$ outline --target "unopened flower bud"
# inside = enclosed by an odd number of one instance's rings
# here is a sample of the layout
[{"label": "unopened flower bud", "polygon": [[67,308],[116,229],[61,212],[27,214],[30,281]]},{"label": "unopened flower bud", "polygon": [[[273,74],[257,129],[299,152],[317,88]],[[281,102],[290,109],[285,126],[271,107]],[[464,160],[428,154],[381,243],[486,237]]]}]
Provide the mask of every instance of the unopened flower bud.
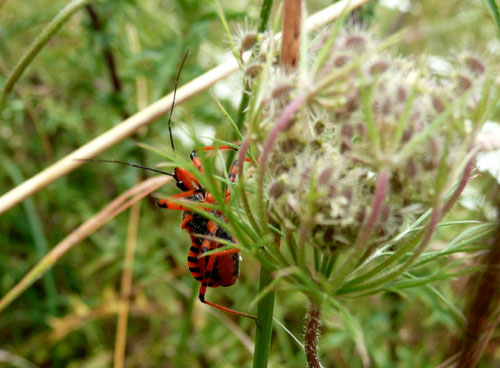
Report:
[{"label": "unopened flower bud", "polygon": [[282,98],[286,98],[289,96],[289,92],[292,90],[293,86],[289,84],[285,83],[283,83],[278,85],[272,90],[272,94],[271,95],[273,99],[276,98],[280,99]]},{"label": "unopened flower bud", "polygon": [[466,65],[469,70],[477,75],[484,74],[486,70],[486,68],[484,64],[477,58],[472,56],[468,56],[465,60]]},{"label": "unopened flower bud", "polygon": [[246,68],[244,75],[245,78],[253,79],[256,77],[257,77],[261,70],[262,69],[260,65],[251,65]]},{"label": "unopened flower bud", "polygon": [[352,126],[347,124],[343,124],[341,128],[341,133],[342,137],[350,139],[352,138],[354,133],[353,130]]},{"label": "unopened flower bud", "polygon": [[283,181],[282,180],[278,180],[272,185],[269,191],[269,193],[270,197],[276,199],[280,198],[283,194],[285,189],[285,185]]},{"label": "unopened flower bud", "polygon": [[401,86],[400,85],[397,89],[397,96],[398,102],[405,102],[407,98],[408,94],[408,93],[405,87]]},{"label": "unopened flower bud", "polygon": [[280,147],[283,153],[288,153],[294,151],[298,144],[297,140],[290,138],[291,139],[282,140],[284,141],[280,142]]},{"label": "unopened flower bud", "polygon": [[424,162],[425,166],[425,169],[432,170],[437,169],[439,165],[441,150],[441,148],[436,139],[432,138],[430,138],[428,142],[429,144],[429,159]]},{"label": "unopened flower bud", "polygon": [[365,37],[361,35],[357,34],[353,35],[349,35],[346,39],[345,42],[345,47],[348,48],[354,49],[358,51],[364,51],[366,47],[367,42]]},{"label": "unopened flower bud", "polygon": [[314,128],[314,130],[317,135],[321,135],[325,130],[326,125],[324,121],[320,120],[319,120],[315,123]]},{"label": "unopened flower bud", "polygon": [[243,51],[247,51],[253,48],[257,42],[258,40],[258,34],[256,33],[251,33],[244,35],[242,39],[241,38],[240,49]]},{"label": "unopened flower bud", "polygon": [[381,60],[382,61],[378,61],[372,64],[369,69],[369,73],[372,75],[374,75],[382,73],[389,69],[389,64],[387,61]]},{"label": "unopened flower bud", "polygon": [[437,113],[441,113],[445,110],[445,106],[443,100],[439,97],[435,95],[433,95],[432,98],[432,104]]},{"label": "unopened flower bud", "polygon": [[322,184],[328,184],[333,173],[333,168],[329,167],[327,167],[321,172],[318,178],[318,182]]},{"label": "unopened flower bud", "polygon": [[382,107],[381,111],[382,115],[386,115],[385,116],[389,115],[391,111],[392,103],[389,96],[387,96],[384,100],[381,107]]},{"label": "unopened flower bud", "polygon": [[346,55],[339,55],[334,59],[334,63],[333,63],[335,67],[341,67],[345,65],[349,61],[349,57]]},{"label": "unopened flower bud", "polygon": [[466,91],[471,88],[473,84],[472,80],[468,77],[464,75],[459,75],[457,78],[457,91],[458,93],[462,93]]}]

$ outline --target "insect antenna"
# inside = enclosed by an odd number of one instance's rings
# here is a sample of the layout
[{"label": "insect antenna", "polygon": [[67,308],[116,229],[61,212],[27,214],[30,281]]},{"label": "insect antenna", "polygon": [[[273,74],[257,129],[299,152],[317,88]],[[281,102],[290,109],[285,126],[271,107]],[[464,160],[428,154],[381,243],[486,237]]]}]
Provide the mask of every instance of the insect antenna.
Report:
[{"label": "insect antenna", "polygon": [[168,121],[168,126],[171,144],[173,151],[175,150],[172,132],[171,129],[171,119],[175,104],[175,100],[178,83],[182,69],[189,53],[189,49],[187,49],[186,54],[185,54],[180,66],[176,79],[174,88],[174,92],[171,109],[170,110]]},{"label": "insect antenna", "polygon": [[100,162],[105,163],[114,163],[133,167],[151,171],[176,178],[177,177],[173,174],[169,173],[163,171],[148,167],[125,162],[121,161],[112,160],[94,159],[74,159],[77,161],[83,161],[87,162],[100,163]]},{"label": "insect antenna", "polygon": [[[144,166],[121,161],[114,160],[94,159],[73,159],[76,161],[80,161],[98,163],[112,163],[124,165],[133,167],[154,172],[173,177],[173,178],[177,180],[176,176],[174,174],[166,172],[152,168]],[[171,119],[173,111],[175,105],[175,101],[176,93],[181,72],[183,68],[185,62],[189,53],[189,49],[187,49],[186,53],[183,58],[176,78],[174,89],[174,93],[171,107],[168,120],[168,125],[169,133],[172,149],[175,150],[174,146],[173,137],[171,129]]]}]

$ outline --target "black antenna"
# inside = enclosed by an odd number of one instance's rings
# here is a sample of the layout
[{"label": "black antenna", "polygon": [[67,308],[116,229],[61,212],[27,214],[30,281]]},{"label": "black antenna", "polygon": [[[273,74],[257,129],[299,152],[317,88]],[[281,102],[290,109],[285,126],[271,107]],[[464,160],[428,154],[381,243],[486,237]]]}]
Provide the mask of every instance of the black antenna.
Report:
[{"label": "black antenna", "polygon": [[175,103],[175,100],[178,83],[182,69],[189,53],[189,49],[187,49],[186,53],[181,63],[181,65],[178,72],[177,77],[175,82],[173,99],[172,104],[169,115],[168,124],[169,133],[170,137],[171,144],[173,151],[175,150],[172,133],[171,128],[171,119]]},{"label": "black antenna", "polygon": [[92,162],[97,163],[101,162],[106,163],[115,163],[129,166],[142,169],[151,171],[169,176],[176,178],[174,174],[169,173],[159,170],[143,166],[125,162],[113,160],[92,159],[75,159],[73,160],[79,161]]}]

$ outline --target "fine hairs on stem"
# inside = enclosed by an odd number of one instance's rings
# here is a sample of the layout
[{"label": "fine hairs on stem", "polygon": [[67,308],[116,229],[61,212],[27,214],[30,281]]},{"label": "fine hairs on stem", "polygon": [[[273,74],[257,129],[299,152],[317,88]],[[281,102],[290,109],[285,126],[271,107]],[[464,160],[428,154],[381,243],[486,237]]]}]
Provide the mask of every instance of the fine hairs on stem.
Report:
[{"label": "fine hairs on stem", "polygon": [[307,310],[305,323],[304,346],[306,357],[308,364],[308,368],[322,368],[318,355],[318,349],[317,345],[320,334],[321,318],[321,306],[313,301],[310,301]]}]

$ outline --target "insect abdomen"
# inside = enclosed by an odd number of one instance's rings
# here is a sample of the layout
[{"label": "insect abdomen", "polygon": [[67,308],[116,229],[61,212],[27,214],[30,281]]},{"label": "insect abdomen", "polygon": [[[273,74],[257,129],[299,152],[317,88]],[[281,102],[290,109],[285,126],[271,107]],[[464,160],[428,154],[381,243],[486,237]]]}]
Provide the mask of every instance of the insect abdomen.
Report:
[{"label": "insect abdomen", "polygon": [[[210,257],[202,257],[198,258],[202,253],[203,238],[197,236],[194,234],[206,235],[206,225],[207,219],[199,215],[191,214],[194,218],[185,224],[185,229],[189,232],[192,242],[188,256],[188,264],[189,270],[194,278],[202,283]],[[214,265],[211,273],[208,278],[207,283],[209,287],[226,286],[231,286],[236,282],[239,274],[239,252],[228,254],[214,255],[215,259]],[[234,242],[234,239],[226,232],[219,228],[215,236],[222,239]],[[208,250],[221,248],[225,246],[217,242],[213,242]]]}]

